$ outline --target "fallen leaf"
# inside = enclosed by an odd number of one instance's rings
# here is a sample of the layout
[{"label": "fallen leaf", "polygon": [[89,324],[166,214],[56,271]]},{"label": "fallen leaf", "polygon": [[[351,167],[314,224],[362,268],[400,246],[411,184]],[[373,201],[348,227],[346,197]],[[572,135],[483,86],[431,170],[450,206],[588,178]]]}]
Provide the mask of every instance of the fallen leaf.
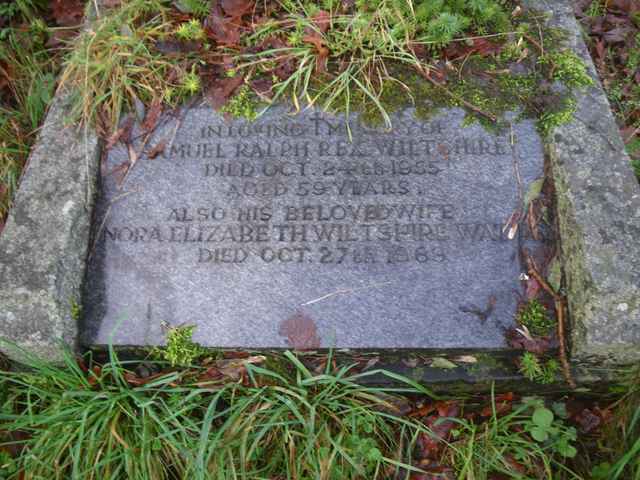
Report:
[{"label": "fallen leaf", "polygon": [[590,433],[598,428],[602,424],[600,416],[596,414],[588,408],[586,408],[574,417],[574,421],[580,426],[580,431],[586,434]]},{"label": "fallen leaf", "polygon": [[164,153],[167,143],[167,139],[164,139],[154,145],[148,152],[146,156],[150,159],[154,159],[159,155],[163,153]]},{"label": "fallen leaf", "polygon": [[158,97],[153,100],[151,105],[147,111],[143,121],[141,125],[142,130],[146,133],[150,133],[155,130],[161,115],[163,108],[162,101],[160,97]]},{"label": "fallen leaf", "polygon": [[218,110],[225,105],[229,98],[238,87],[243,84],[244,80],[243,76],[238,76],[234,77],[226,77],[213,80],[208,87],[205,95],[207,100],[214,109]]},{"label": "fallen leaf", "polygon": [[219,2],[226,15],[228,15],[234,18],[238,18],[245,14],[250,12],[253,8],[253,2],[249,0],[220,0]]},{"label": "fallen leaf", "polygon": [[474,364],[478,361],[476,357],[471,355],[462,355],[457,357],[456,356],[453,360],[457,362],[468,363]]},{"label": "fallen leaf", "polygon": [[80,0],[53,0],[50,4],[52,15],[58,25],[67,27],[80,25],[84,15],[84,2]]},{"label": "fallen leaf", "polygon": [[120,141],[123,143],[127,144],[131,142],[131,132],[134,122],[134,117],[129,113],[121,123],[121,127],[116,130],[107,140],[105,148],[107,150],[111,149],[114,145]]},{"label": "fallen leaf", "polygon": [[313,319],[307,315],[301,312],[297,312],[287,319],[281,322],[279,329],[279,334],[285,337],[288,345],[296,350],[302,350],[319,348],[321,343],[320,338],[318,337],[316,325]]},{"label": "fallen leaf", "polygon": [[454,363],[445,358],[439,357],[435,357],[437,358],[434,358],[430,365],[433,368],[449,370],[450,369],[454,369],[458,366]]}]

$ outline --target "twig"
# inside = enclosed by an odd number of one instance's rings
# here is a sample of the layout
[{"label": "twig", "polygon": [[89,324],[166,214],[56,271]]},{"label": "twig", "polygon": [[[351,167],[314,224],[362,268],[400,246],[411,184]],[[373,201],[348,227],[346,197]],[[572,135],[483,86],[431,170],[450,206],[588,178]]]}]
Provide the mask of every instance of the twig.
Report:
[{"label": "twig", "polygon": [[497,118],[493,115],[480,109],[480,108],[474,105],[462,98],[456,95],[448,89],[443,85],[439,83],[428,75],[421,66],[417,65],[416,69],[421,76],[427,80],[440,89],[449,96],[455,100],[460,102],[467,108],[487,118],[493,122],[497,124]]},{"label": "twig", "polygon": [[539,50],[541,56],[544,56],[544,49],[540,43],[534,38],[530,35],[526,33],[523,33],[523,36]]},{"label": "twig", "polygon": [[554,300],[554,304],[557,318],[557,331],[559,342],[559,355],[563,373],[565,379],[571,388],[576,388],[576,384],[571,374],[570,367],[567,356],[566,349],[565,335],[564,316],[566,301],[564,297],[553,290],[546,280],[542,277],[536,269],[531,258],[527,258],[528,268],[529,274],[534,277],[544,290],[552,296]]}]

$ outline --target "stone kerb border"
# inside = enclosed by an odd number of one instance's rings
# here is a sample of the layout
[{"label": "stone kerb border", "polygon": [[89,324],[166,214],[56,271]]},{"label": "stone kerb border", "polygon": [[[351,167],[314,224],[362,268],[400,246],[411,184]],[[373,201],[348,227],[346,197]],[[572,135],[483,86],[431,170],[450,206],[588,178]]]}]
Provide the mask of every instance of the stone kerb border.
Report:
[{"label": "stone kerb border", "polygon": [[572,360],[580,362],[622,364],[640,361],[640,187],[630,167],[630,161],[589,53],[583,40],[581,29],[568,2],[536,0],[532,2],[538,9],[552,12],[552,23],[569,33],[565,43],[583,58],[596,84],[587,91],[577,93],[577,110],[573,121],[557,128],[548,147],[556,187],[562,262],[565,276],[570,322]]},{"label": "stone kerb border", "polygon": [[[0,337],[53,361],[61,360],[60,340],[75,347],[78,336],[78,323],[73,313],[81,297],[81,289],[85,271],[100,151],[98,139],[91,129],[65,126],[68,115],[70,95],[60,93],[51,105],[38,139],[33,148],[11,211],[0,240]],[[19,353],[8,349],[7,353],[10,357],[19,358]]]}]

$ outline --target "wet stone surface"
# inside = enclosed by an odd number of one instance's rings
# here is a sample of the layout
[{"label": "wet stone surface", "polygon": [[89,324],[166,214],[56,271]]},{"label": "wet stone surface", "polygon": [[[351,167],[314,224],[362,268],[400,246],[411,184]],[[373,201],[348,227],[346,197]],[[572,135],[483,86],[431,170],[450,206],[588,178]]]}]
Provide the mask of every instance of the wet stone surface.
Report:
[{"label": "wet stone surface", "polygon": [[121,184],[118,167],[130,158],[122,144],[109,151],[102,181],[98,210],[94,223],[95,241],[87,278],[82,342],[86,344],[146,345],[162,343],[165,325],[196,324],[194,340],[211,347],[284,347],[302,336],[310,346],[351,348],[505,348],[504,329],[512,325],[521,285],[521,247],[537,247],[518,233],[511,241],[502,228],[521,205],[529,184],[543,175],[542,143],[531,122],[515,123],[511,132],[491,134],[477,124],[462,127],[464,112],[452,109],[426,121],[415,118],[411,109],[395,115],[391,132],[361,126],[352,118],[350,143],[344,118],[310,111],[293,116],[280,107],[272,109],[255,122],[227,121],[205,106],[189,109],[171,143],[176,119],[169,119],[155,134],[148,147],[165,140],[171,148],[153,160],[142,155]]}]

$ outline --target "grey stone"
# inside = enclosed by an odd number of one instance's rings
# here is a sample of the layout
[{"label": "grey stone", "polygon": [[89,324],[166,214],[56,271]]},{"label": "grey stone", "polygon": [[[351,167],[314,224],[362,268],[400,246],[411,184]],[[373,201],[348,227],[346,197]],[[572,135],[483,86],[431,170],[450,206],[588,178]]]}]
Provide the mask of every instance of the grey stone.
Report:
[{"label": "grey stone", "polygon": [[[196,324],[194,339],[206,346],[259,348],[288,346],[282,323],[291,318],[311,318],[324,347],[351,348],[505,348],[504,329],[513,326],[522,270],[520,250],[526,243],[531,249],[538,244],[519,235],[509,241],[502,228],[522,203],[522,194],[543,172],[543,145],[530,120],[513,125],[513,151],[509,131],[492,135],[479,125],[463,126],[464,111],[448,110],[428,121],[418,120],[410,108],[394,116],[392,132],[359,126],[355,116],[349,121],[354,142],[350,144],[344,117],[307,110],[293,117],[284,107],[273,107],[253,124],[240,120],[227,121],[209,107],[201,104],[186,112],[169,151],[153,160],[142,155],[121,184],[117,174],[104,176],[87,287],[84,344],[144,345],[161,343],[165,335],[163,325]],[[110,151],[105,164],[108,172],[128,161],[128,152],[122,145]],[[169,121],[156,131],[149,147],[163,140],[171,142],[175,121]]]},{"label": "grey stone", "polygon": [[577,110],[573,121],[557,128],[549,148],[556,187],[562,260],[566,282],[570,321],[572,359],[582,362],[607,362],[619,364],[640,361],[640,187],[634,176],[606,96],[598,81],[596,72],[569,3],[553,1],[538,1],[536,5],[552,14],[551,24],[559,26],[568,33],[567,45],[584,59],[595,82],[594,87],[577,94]]},{"label": "grey stone", "polygon": [[[81,284],[85,270],[99,152],[97,138],[91,130],[66,127],[68,97],[60,94],[51,106],[37,141],[32,151],[10,214],[0,240],[0,337],[54,362],[61,359],[61,341],[73,346],[77,343],[78,328],[76,319],[72,318],[72,304],[81,302]],[[20,358],[20,351],[3,344],[2,349],[13,358]]]}]

